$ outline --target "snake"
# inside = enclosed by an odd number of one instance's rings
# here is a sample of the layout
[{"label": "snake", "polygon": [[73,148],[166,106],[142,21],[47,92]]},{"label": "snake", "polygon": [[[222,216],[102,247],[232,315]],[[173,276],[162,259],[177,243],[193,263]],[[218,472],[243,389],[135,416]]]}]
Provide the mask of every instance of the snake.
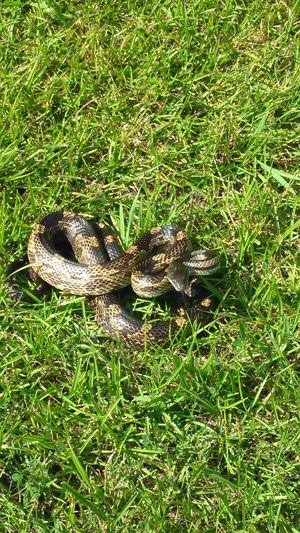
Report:
[{"label": "snake", "polygon": [[[15,267],[27,267],[28,276],[36,283],[39,295],[53,287],[67,294],[87,296],[97,321],[104,333],[118,338],[128,346],[142,348],[146,343],[163,345],[180,329],[192,320],[204,318],[213,305],[213,300],[199,284],[199,277],[213,274],[219,267],[219,256],[212,250],[190,250],[188,235],[176,225],[170,224],[150,229],[146,232],[124,251],[111,227],[105,223],[89,221],[76,213],[65,211],[58,211],[44,216],[33,228],[29,238],[26,258],[9,264],[8,273],[12,276]],[[131,286],[135,294],[143,298],[158,297],[170,292],[176,302],[174,316],[170,319],[149,323],[133,316],[124,304],[122,297],[122,289]],[[21,290],[11,278],[7,285],[11,297],[17,300],[27,299]]]}]

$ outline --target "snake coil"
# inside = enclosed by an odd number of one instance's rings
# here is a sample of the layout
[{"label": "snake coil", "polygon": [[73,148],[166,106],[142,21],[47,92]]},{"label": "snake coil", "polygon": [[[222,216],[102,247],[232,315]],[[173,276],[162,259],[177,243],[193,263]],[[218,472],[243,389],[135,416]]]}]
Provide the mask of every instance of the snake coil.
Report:
[{"label": "snake coil", "polygon": [[[210,275],[219,268],[219,259],[213,251],[190,251],[187,235],[178,227],[171,225],[154,228],[147,232],[125,251],[121,247],[114,233],[109,226],[101,223],[91,223],[73,212],[57,212],[46,215],[33,229],[28,242],[27,256],[30,266],[27,274],[38,283],[40,294],[50,286],[61,290],[66,293],[89,296],[98,322],[105,333],[119,337],[126,345],[142,348],[146,343],[155,344],[163,344],[181,327],[192,319],[203,320],[213,303],[206,290],[202,289],[194,276]],[[131,285],[135,293],[142,297],[159,296],[172,290],[173,300],[177,302],[175,316],[170,320],[147,323],[131,315],[122,302],[121,288]],[[26,298],[21,290],[10,277],[7,284],[11,297],[18,300]],[[18,264],[14,261],[7,269],[10,276]],[[25,265],[26,260],[18,263]]]}]

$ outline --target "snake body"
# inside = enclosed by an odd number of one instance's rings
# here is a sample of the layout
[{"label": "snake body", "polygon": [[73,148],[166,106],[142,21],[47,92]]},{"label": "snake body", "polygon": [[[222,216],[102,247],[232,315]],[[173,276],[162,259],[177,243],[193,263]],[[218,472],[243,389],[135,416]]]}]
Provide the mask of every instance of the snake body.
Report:
[{"label": "snake body", "polygon": [[159,320],[153,323],[145,322],[139,318],[133,317],[129,311],[123,306],[122,299],[119,294],[114,292],[96,297],[92,304],[96,314],[96,319],[101,328],[106,334],[119,337],[127,346],[138,348],[142,348],[146,345],[163,345],[172,339],[177,332],[190,323],[191,319],[206,323],[214,304],[213,300],[205,291],[202,287],[195,283],[190,297],[181,293],[174,298],[174,304],[176,311],[173,317],[169,320]]},{"label": "snake body", "polygon": [[[198,284],[188,280],[191,274],[209,275],[217,269],[219,262],[215,253],[208,251],[189,252],[187,235],[179,228],[169,225],[158,228],[154,228],[147,232],[124,252],[114,233],[109,227],[102,223],[94,224],[72,212],[55,212],[47,215],[34,227],[29,239],[27,252],[32,274],[46,283],[67,293],[93,296],[92,305],[96,313],[96,319],[106,333],[120,337],[129,346],[143,347],[145,342],[163,344],[170,336],[190,319],[199,318],[211,305],[211,300],[206,295],[198,296]],[[147,324],[131,315],[124,306],[120,294],[120,289],[130,284],[138,295],[145,297],[158,296],[174,288],[183,296],[183,303],[172,320]],[[61,240],[68,254],[59,243]]]},{"label": "snake body", "polygon": [[[149,256],[149,246],[152,240],[161,235],[161,228],[155,228],[146,233],[124,252],[113,260],[107,261],[99,244],[99,232],[88,222],[78,215],[68,212],[57,212],[46,216],[35,227],[30,236],[28,246],[28,259],[35,272],[45,281],[51,285],[65,292],[82,295],[95,295],[104,294],[123,287],[129,284],[133,270],[140,264],[142,268],[150,270],[161,270],[171,262],[180,257],[187,246],[187,238],[184,232],[176,229],[176,242],[172,248],[164,253],[160,253],[155,256]],[[53,245],[52,238],[58,231],[63,232],[68,240],[73,250],[76,261],[72,261],[58,253]],[[105,227],[102,223],[97,226],[100,231]]]}]

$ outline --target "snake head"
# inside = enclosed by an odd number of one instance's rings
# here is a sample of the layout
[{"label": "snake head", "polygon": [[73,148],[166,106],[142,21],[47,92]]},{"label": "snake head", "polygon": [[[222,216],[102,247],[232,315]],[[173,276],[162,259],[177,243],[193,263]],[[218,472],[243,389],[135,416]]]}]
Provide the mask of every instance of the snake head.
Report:
[{"label": "snake head", "polygon": [[207,276],[212,274],[218,270],[220,265],[219,258],[215,251],[209,250],[196,250],[188,253],[183,259],[179,259],[171,263],[166,270],[166,276],[177,292],[183,292],[188,296],[192,296],[191,284],[190,279],[190,275],[201,276]]},{"label": "snake head", "polygon": [[182,260],[178,259],[180,260],[175,261],[170,264],[166,270],[166,274],[168,279],[175,289],[176,291],[180,292],[184,292],[188,294],[190,290],[189,285],[190,287],[189,278],[189,269],[183,264]]},{"label": "snake head", "polygon": [[188,257],[184,258],[183,265],[188,269],[189,273],[199,276],[207,276],[211,275],[217,271],[220,267],[220,260],[218,254],[213,250],[196,250],[189,253]]}]

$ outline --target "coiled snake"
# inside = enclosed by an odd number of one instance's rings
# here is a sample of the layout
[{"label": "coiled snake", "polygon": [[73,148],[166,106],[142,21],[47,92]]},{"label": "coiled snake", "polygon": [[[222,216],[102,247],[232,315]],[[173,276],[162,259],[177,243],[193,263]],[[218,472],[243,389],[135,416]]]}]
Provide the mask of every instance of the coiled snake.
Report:
[{"label": "coiled snake", "polygon": [[[91,223],[73,212],[57,212],[46,215],[34,228],[29,238],[27,254],[30,265],[29,275],[36,281],[40,281],[40,290],[44,290],[47,284],[66,293],[93,296],[91,303],[96,313],[96,319],[105,333],[118,336],[129,346],[142,347],[145,343],[162,344],[168,340],[170,336],[190,319],[201,318],[212,304],[212,300],[203,293],[195,279],[190,280],[191,275],[202,276],[211,274],[219,268],[219,259],[213,251],[189,251],[187,235],[176,226],[168,225],[152,229],[146,233],[124,252],[112,230],[107,225]],[[137,295],[144,297],[159,296],[175,288],[181,306],[171,320],[147,324],[131,315],[123,305],[120,288],[131,285]],[[10,278],[7,284],[11,296],[16,299],[24,299],[24,293]],[[16,266],[15,261],[8,269],[10,274]]]}]

